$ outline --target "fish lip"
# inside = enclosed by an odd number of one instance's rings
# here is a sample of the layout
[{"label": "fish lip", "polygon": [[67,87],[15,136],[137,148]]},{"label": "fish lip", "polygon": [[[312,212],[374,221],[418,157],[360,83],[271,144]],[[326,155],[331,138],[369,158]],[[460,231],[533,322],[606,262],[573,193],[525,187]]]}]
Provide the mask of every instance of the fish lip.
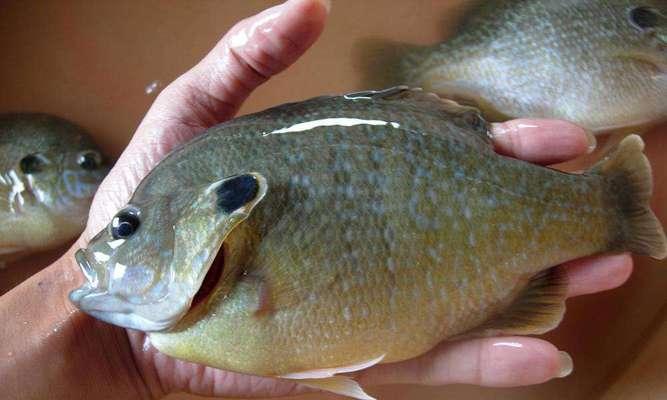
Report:
[{"label": "fish lip", "polygon": [[[76,305],[81,311],[107,323],[125,328],[148,332],[157,332],[167,330],[173,326],[178,319],[170,318],[162,320],[154,320],[137,313],[132,312],[124,307],[125,300],[113,294],[93,288],[87,285],[81,287],[69,293],[69,300]],[[105,308],[103,304],[109,302],[113,302],[114,306]]]},{"label": "fish lip", "polygon": [[97,273],[92,266],[88,258],[84,249],[78,249],[75,254],[75,259],[90,286],[97,287],[98,281]]},{"label": "fish lip", "polygon": [[176,304],[175,309],[170,309],[166,315],[160,316],[153,306],[159,306],[160,303],[141,305],[131,303],[122,296],[109,292],[104,288],[99,288],[98,275],[91,263],[86,249],[79,249],[75,254],[75,259],[87,280],[80,287],[71,291],[68,296],[70,301],[83,312],[105,322],[126,328],[149,332],[164,331],[174,326],[182,317],[190,304]]},{"label": "fish lip", "polygon": [[81,303],[84,298],[90,294],[93,290],[88,284],[84,284],[82,287],[72,290],[69,294],[69,300],[79,308],[81,309]]}]

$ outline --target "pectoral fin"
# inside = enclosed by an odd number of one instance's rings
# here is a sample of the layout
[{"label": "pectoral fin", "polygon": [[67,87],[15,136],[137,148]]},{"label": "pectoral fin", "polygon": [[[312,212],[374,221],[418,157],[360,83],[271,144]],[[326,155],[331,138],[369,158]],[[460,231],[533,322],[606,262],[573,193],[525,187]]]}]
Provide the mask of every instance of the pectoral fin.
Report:
[{"label": "pectoral fin", "polygon": [[363,370],[371,367],[381,362],[385,355],[384,354],[379,357],[351,365],[347,366],[314,370],[288,374],[280,376],[281,378],[294,380],[305,386],[346,396],[356,399],[365,400],[375,400],[373,397],[368,395],[355,380],[349,377],[336,375],[342,373],[348,373]]}]

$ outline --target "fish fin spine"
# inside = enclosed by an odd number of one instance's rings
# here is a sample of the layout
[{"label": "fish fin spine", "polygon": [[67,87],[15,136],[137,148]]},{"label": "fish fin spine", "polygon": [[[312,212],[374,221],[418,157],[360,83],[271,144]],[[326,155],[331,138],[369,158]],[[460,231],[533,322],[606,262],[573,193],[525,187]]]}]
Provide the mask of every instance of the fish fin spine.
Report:
[{"label": "fish fin spine", "polygon": [[371,367],[381,362],[385,358],[385,353],[383,355],[351,365],[339,367],[321,369],[281,375],[280,378],[292,380],[307,387],[330,392],[360,400],[375,400],[375,398],[367,394],[359,384],[353,379],[347,376],[335,375],[342,373],[349,373],[363,370]]},{"label": "fish fin spine", "polygon": [[551,268],[540,272],[531,278],[525,286],[508,307],[473,331],[460,335],[464,337],[483,337],[505,335],[528,335],[545,333],[557,327],[561,321],[565,312],[565,303],[567,283],[567,276],[559,268]]},{"label": "fish fin spine", "polygon": [[360,400],[376,400],[375,398],[367,394],[359,384],[352,378],[345,376],[333,376],[328,378],[308,379],[302,379],[295,382],[314,389],[321,390]]},{"label": "fish fin spine", "polygon": [[309,379],[326,378],[331,377],[337,374],[355,372],[369,368],[381,362],[384,358],[385,354],[374,358],[350,365],[338,367],[319,369],[287,374],[279,376],[280,378],[295,379]]},{"label": "fish fin spine", "polygon": [[622,225],[617,242],[612,244],[615,250],[628,250],[634,253],[660,259],[667,257],[667,240],[662,226],[650,207],[649,202],[653,191],[651,167],[647,158],[643,152],[644,143],[638,135],[629,135],[621,141],[611,154],[596,164],[591,171],[604,177],[608,186],[608,194],[617,198],[617,206],[621,213]]}]

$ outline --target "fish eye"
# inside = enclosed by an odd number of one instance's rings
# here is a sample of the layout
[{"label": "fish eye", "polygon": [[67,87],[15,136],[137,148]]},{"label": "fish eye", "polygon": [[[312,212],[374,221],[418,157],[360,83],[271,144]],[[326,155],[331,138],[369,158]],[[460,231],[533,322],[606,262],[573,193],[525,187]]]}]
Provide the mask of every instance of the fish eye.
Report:
[{"label": "fish eye", "polygon": [[19,168],[23,174],[33,174],[38,173],[42,171],[46,163],[44,159],[40,155],[36,154],[30,154],[21,159],[19,163]]},{"label": "fish eye", "polygon": [[140,226],[140,219],[135,210],[122,210],[112,219],[111,226],[111,233],[114,239],[125,239],[133,235]]},{"label": "fish eye", "polygon": [[629,18],[631,23],[635,26],[640,29],[646,29],[655,28],[658,24],[659,16],[658,11],[652,8],[648,7],[641,6],[630,9],[629,14]]},{"label": "fish eye", "polygon": [[77,155],[77,163],[82,169],[87,170],[93,170],[98,169],[102,162],[101,154],[95,151],[90,150],[82,152]]}]

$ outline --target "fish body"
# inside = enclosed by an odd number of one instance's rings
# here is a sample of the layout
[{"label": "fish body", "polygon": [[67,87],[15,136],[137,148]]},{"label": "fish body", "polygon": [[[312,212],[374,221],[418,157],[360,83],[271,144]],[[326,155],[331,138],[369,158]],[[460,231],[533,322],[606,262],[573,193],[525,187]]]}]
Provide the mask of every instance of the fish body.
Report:
[{"label": "fish body", "polygon": [[[309,385],[367,399],[347,386],[350,379],[333,377],[333,373],[363,368],[377,362],[395,362],[422,354],[444,339],[467,334],[538,333],[551,329],[560,321],[564,308],[564,279],[550,266],[597,252],[630,250],[663,258],[667,252],[664,233],[647,205],[651,176],[638,136],[628,137],[615,154],[585,175],[572,175],[494,154],[488,134],[489,125],[475,110],[418,90],[392,89],[316,99],[285,105],[218,125],[169,155],[141,182],[126,208],[76,256],[89,281],[69,296],[84,312],[118,325],[149,331],[152,344],[166,354],[215,367],[259,375],[298,378]],[[213,290],[191,304],[220,247],[225,263]]]},{"label": "fish body", "polygon": [[365,86],[405,84],[419,86],[444,96],[477,105],[488,119],[499,120],[517,117],[540,117],[570,120],[597,133],[644,128],[667,119],[667,104],[664,100],[667,90],[667,2],[660,0],[577,0],[559,1],[537,0],[494,0],[480,2],[468,11],[461,25],[452,38],[431,46],[412,46],[373,40],[361,43],[359,56],[363,63],[362,70],[366,73]]},{"label": "fish body", "polygon": [[63,119],[51,115],[32,113],[17,114],[0,114],[0,220],[0,262],[7,262],[29,253],[59,246],[76,237],[84,228],[93,194],[107,171],[98,148],[83,129]]}]

